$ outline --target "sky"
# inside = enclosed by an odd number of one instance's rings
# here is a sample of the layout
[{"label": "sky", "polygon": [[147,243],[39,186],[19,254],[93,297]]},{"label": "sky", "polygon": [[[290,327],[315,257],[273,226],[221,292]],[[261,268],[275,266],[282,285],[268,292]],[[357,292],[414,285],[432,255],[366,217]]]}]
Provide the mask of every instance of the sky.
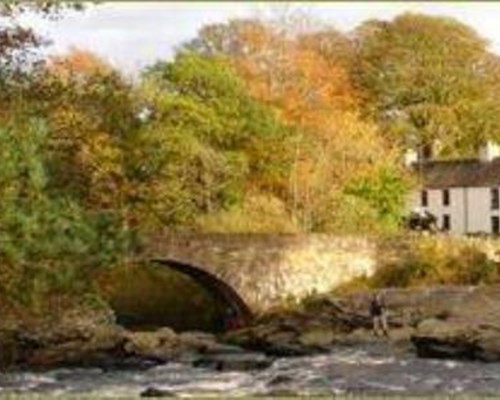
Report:
[{"label": "sky", "polygon": [[195,37],[197,32],[203,25],[225,21],[232,18],[257,17],[267,18],[273,15],[287,13],[303,13],[318,21],[318,26],[331,25],[342,31],[349,31],[367,19],[390,19],[399,14],[407,11],[453,17],[471,26],[491,43],[491,49],[500,54],[500,3],[496,2],[336,2],[294,2],[290,3],[254,2],[106,2],[88,6],[84,12],[70,12],[57,20],[47,20],[32,15],[24,16],[22,22],[32,26],[43,35],[51,39],[52,45],[46,50],[53,53],[62,53],[73,47],[91,50],[128,74],[134,75],[141,68],[158,60],[171,58],[180,44]]}]

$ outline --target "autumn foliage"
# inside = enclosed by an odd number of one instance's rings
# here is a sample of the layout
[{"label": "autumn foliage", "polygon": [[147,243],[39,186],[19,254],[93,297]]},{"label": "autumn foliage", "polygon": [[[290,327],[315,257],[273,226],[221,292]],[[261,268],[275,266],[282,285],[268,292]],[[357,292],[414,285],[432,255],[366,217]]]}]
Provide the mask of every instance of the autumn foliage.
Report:
[{"label": "autumn foliage", "polygon": [[[196,38],[180,47],[174,59],[161,61],[143,70],[134,82],[125,78],[118,70],[86,49],[71,49],[67,54],[34,60],[26,55],[42,43],[31,31],[0,30],[0,193],[3,199],[0,209],[1,240],[10,244],[1,250],[0,292],[16,303],[14,292],[44,295],[63,290],[77,279],[82,293],[89,293],[95,269],[124,263],[141,248],[141,241],[157,230],[186,230],[208,232],[286,232],[376,233],[397,231],[412,177],[402,165],[403,149],[441,140],[444,156],[470,154],[485,139],[498,137],[500,123],[498,59],[488,49],[486,42],[468,27],[450,19],[407,14],[390,21],[368,21],[347,35],[330,28],[319,31],[295,30],[276,21],[238,20],[203,27]],[[37,301],[23,297],[25,304]]]},{"label": "autumn foliage", "polygon": [[[204,28],[200,33],[200,37],[187,47],[207,56],[224,55],[242,78],[253,97],[271,109],[282,123],[297,130],[290,148],[291,165],[288,176],[287,192],[284,199],[293,218],[307,231],[331,231],[339,228],[337,211],[343,213],[347,187],[360,179],[369,180],[384,170],[391,169],[394,176],[401,180],[401,192],[395,193],[395,203],[400,202],[405,180],[403,172],[398,168],[397,151],[380,132],[372,120],[361,117],[362,90],[356,86],[349,68],[354,50],[338,31],[295,34],[284,29],[280,26],[267,25],[258,21],[233,21],[226,24]],[[362,219],[370,219],[379,212],[374,209],[370,216],[361,211],[359,222],[350,221],[354,230],[361,229]],[[374,205],[361,196],[355,196],[351,199],[360,204],[359,209],[368,209]],[[365,227],[372,226],[371,222],[365,221]],[[387,156],[380,160],[381,151]]]}]

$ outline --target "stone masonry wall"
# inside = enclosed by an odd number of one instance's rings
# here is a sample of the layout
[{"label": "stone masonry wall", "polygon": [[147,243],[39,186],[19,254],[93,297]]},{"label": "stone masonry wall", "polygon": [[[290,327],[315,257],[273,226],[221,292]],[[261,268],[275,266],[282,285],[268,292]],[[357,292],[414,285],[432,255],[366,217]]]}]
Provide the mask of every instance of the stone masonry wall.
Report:
[{"label": "stone masonry wall", "polygon": [[243,234],[239,235],[209,234],[205,235],[180,235],[159,237],[152,241],[152,245],[147,254],[154,258],[172,259],[199,267],[221,279],[233,287],[254,311],[262,311],[291,299],[299,300],[312,293],[324,293],[356,276],[372,274],[376,265],[377,246],[373,240],[356,237],[334,237],[326,235],[263,235]]},{"label": "stone masonry wall", "polygon": [[[383,263],[398,262],[405,258],[412,241],[419,238],[408,236],[384,239],[372,237],[340,236],[321,234],[294,235],[258,234],[178,234],[174,235],[161,235],[153,239],[147,252],[149,257],[156,258],[172,259],[193,265],[213,274],[234,288],[253,311],[258,312],[267,310],[291,300],[300,300],[311,294],[328,292],[355,277],[372,275],[378,266]],[[471,239],[461,238],[483,248],[491,258],[498,258],[500,247],[500,240]],[[442,240],[455,240],[443,236]]]}]

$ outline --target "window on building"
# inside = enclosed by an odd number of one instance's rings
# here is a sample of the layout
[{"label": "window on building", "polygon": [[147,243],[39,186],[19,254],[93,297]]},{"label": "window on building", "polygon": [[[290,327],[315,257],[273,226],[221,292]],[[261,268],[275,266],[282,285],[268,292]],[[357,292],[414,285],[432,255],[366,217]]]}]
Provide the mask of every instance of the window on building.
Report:
[{"label": "window on building", "polygon": [[500,217],[498,216],[492,216],[491,219],[491,230],[492,234],[498,235],[500,232]]},{"label": "window on building", "polygon": [[491,188],[490,192],[491,204],[491,209],[495,209],[493,210],[499,209],[500,204],[499,189],[497,188]]},{"label": "window on building", "polygon": [[449,189],[444,189],[442,192],[442,200],[443,206],[449,206],[450,204],[450,193]]},{"label": "window on building", "polygon": [[426,190],[422,190],[421,193],[421,206],[423,207],[427,207],[428,205],[428,192]]},{"label": "window on building", "polygon": [[442,230],[445,231],[449,231],[451,228],[451,222],[450,215],[448,214],[444,214],[442,220]]}]

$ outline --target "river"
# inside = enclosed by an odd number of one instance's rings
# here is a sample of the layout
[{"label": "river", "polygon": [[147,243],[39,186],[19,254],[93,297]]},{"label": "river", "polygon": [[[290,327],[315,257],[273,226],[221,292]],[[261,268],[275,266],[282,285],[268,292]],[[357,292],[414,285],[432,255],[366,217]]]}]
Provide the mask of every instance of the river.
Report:
[{"label": "river", "polygon": [[334,348],[329,354],[291,358],[277,358],[268,369],[253,371],[237,371],[219,372],[212,369],[195,368],[187,364],[171,363],[140,371],[124,370],[104,371],[100,369],[60,369],[43,372],[4,373],[0,375],[0,394],[15,393],[39,393],[62,396],[66,394],[90,394],[107,397],[137,396],[147,388],[162,389],[183,397],[228,395],[232,396],[292,394],[301,395],[354,394],[487,394],[500,393],[500,362],[491,364],[442,360],[419,359],[409,354],[397,354],[385,345],[371,345],[366,347],[348,348]]}]

